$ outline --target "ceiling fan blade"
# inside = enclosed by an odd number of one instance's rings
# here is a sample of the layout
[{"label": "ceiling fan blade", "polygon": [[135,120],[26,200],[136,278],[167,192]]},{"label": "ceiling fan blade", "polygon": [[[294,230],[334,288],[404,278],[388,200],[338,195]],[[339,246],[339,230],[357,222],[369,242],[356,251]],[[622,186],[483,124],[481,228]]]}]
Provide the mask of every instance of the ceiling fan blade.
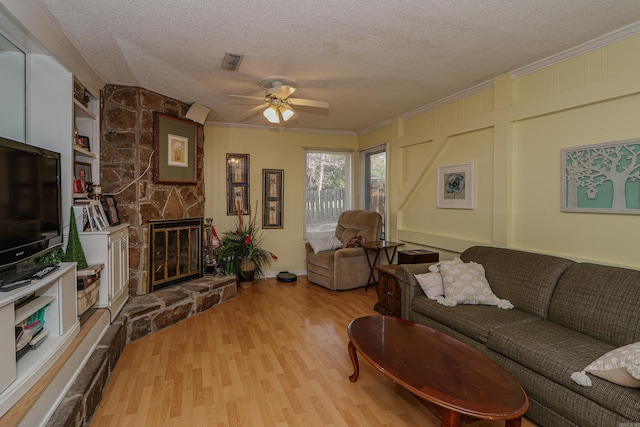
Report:
[{"label": "ceiling fan blade", "polygon": [[297,98],[291,98],[287,100],[291,105],[308,106],[308,107],[325,108],[329,108],[330,105],[329,102],[325,101],[307,99]]},{"label": "ceiling fan blade", "polygon": [[292,95],[296,90],[296,88],[289,86],[285,85],[281,85],[278,89],[274,95],[276,97],[280,99],[285,99]]},{"label": "ceiling fan blade", "polygon": [[263,103],[261,104],[256,106],[249,109],[244,113],[247,114],[251,114],[257,111],[261,110],[265,108],[270,104],[268,103]]},{"label": "ceiling fan blade", "polygon": [[263,97],[250,96],[240,95],[228,95],[226,96],[232,97],[250,99],[263,101],[267,101],[269,100]]}]

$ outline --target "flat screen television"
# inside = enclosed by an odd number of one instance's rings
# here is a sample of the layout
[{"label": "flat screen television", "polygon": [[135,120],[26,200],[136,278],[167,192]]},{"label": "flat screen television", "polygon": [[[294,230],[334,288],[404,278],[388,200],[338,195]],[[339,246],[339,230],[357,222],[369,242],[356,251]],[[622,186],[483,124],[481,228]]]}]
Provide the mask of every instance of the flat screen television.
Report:
[{"label": "flat screen television", "polygon": [[61,211],[61,171],[60,154],[55,152],[0,137],[0,271],[24,261],[58,245],[63,242]]}]

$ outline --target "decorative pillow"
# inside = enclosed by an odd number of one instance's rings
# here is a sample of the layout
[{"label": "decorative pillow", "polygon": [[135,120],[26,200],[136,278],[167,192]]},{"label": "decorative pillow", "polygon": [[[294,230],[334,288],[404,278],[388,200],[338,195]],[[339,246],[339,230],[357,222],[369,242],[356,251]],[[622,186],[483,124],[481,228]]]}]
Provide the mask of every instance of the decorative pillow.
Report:
[{"label": "decorative pillow", "polygon": [[444,289],[441,274],[433,272],[428,273],[418,274],[415,277],[418,283],[426,295],[430,299],[435,300],[439,297],[444,297]]},{"label": "decorative pillow", "polygon": [[349,241],[342,246],[342,248],[354,248],[361,247],[363,242],[364,242],[364,238],[360,235],[358,234],[350,239]]},{"label": "decorative pillow", "polygon": [[435,272],[435,273],[439,272],[441,264],[442,265],[450,265],[456,263],[461,263],[462,265],[463,261],[461,259],[456,257],[453,260],[441,261],[437,263],[433,264],[429,266],[429,271],[431,272]]},{"label": "decorative pillow", "polygon": [[588,386],[592,385],[591,380],[586,374],[587,371],[593,375],[618,385],[635,388],[640,388],[640,342],[636,342],[613,350],[605,354],[586,367],[580,372],[575,372],[571,374],[571,379],[579,385]]},{"label": "decorative pillow", "polygon": [[447,306],[454,306],[458,304],[473,304],[492,305],[504,309],[510,309],[514,307],[508,300],[498,298],[492,291],[488,282],[485,277],[484,266],[474,262],[465,263],[454,260],[438,263],[439,272],[442,277],[444,288],[444,297],[439,297],[435,300],[441,304]]},{"label": "decorative pillow", "polygon": [[339,249],[342,247],[342,243],[336,236],[327,237],[323,238],[309,240],[309,243],[315,253],[328,250]]}]

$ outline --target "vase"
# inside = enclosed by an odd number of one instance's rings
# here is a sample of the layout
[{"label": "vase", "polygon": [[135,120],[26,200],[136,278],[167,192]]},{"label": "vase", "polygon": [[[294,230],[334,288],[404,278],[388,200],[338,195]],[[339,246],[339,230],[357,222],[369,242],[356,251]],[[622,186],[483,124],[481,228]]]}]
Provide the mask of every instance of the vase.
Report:
[{"label": "vase", "polygon": [[239,265],[240,269],[238,274],[238,278],[239,284],[241,288],[249,288],[253,286],[253,282],[255,273],[255,263],[251,260],[247,258],[242,258]]}]

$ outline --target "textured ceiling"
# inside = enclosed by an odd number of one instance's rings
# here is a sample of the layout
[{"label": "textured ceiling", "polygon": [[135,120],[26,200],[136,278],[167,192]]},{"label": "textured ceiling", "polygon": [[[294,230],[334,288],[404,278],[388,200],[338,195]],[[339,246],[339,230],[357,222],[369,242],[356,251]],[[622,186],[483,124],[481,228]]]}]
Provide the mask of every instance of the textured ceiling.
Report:
[{"label": "textured ceiling", "polygon": [[[231,94],[263,96],[265,91],[257,85],[262,78],[274,75],[289,76],[297,81],[298,91],[292,96],[329,101],[330,110],[296,107],[297,116],[285,125],[290,128],[357,132],[414,109],[640,20],[640,0],[407,0],[385,1],[357,0],[270,0],[43,0],[72,42],[106,83],[139,86],[189,103],[196,102],[212,108],[207,121],[262,126],[267,124],[260,112],[246,113],[256,102],[226,96]],[[220,66],[226,51],[245,55],[238,72],[223,71]]]}]

